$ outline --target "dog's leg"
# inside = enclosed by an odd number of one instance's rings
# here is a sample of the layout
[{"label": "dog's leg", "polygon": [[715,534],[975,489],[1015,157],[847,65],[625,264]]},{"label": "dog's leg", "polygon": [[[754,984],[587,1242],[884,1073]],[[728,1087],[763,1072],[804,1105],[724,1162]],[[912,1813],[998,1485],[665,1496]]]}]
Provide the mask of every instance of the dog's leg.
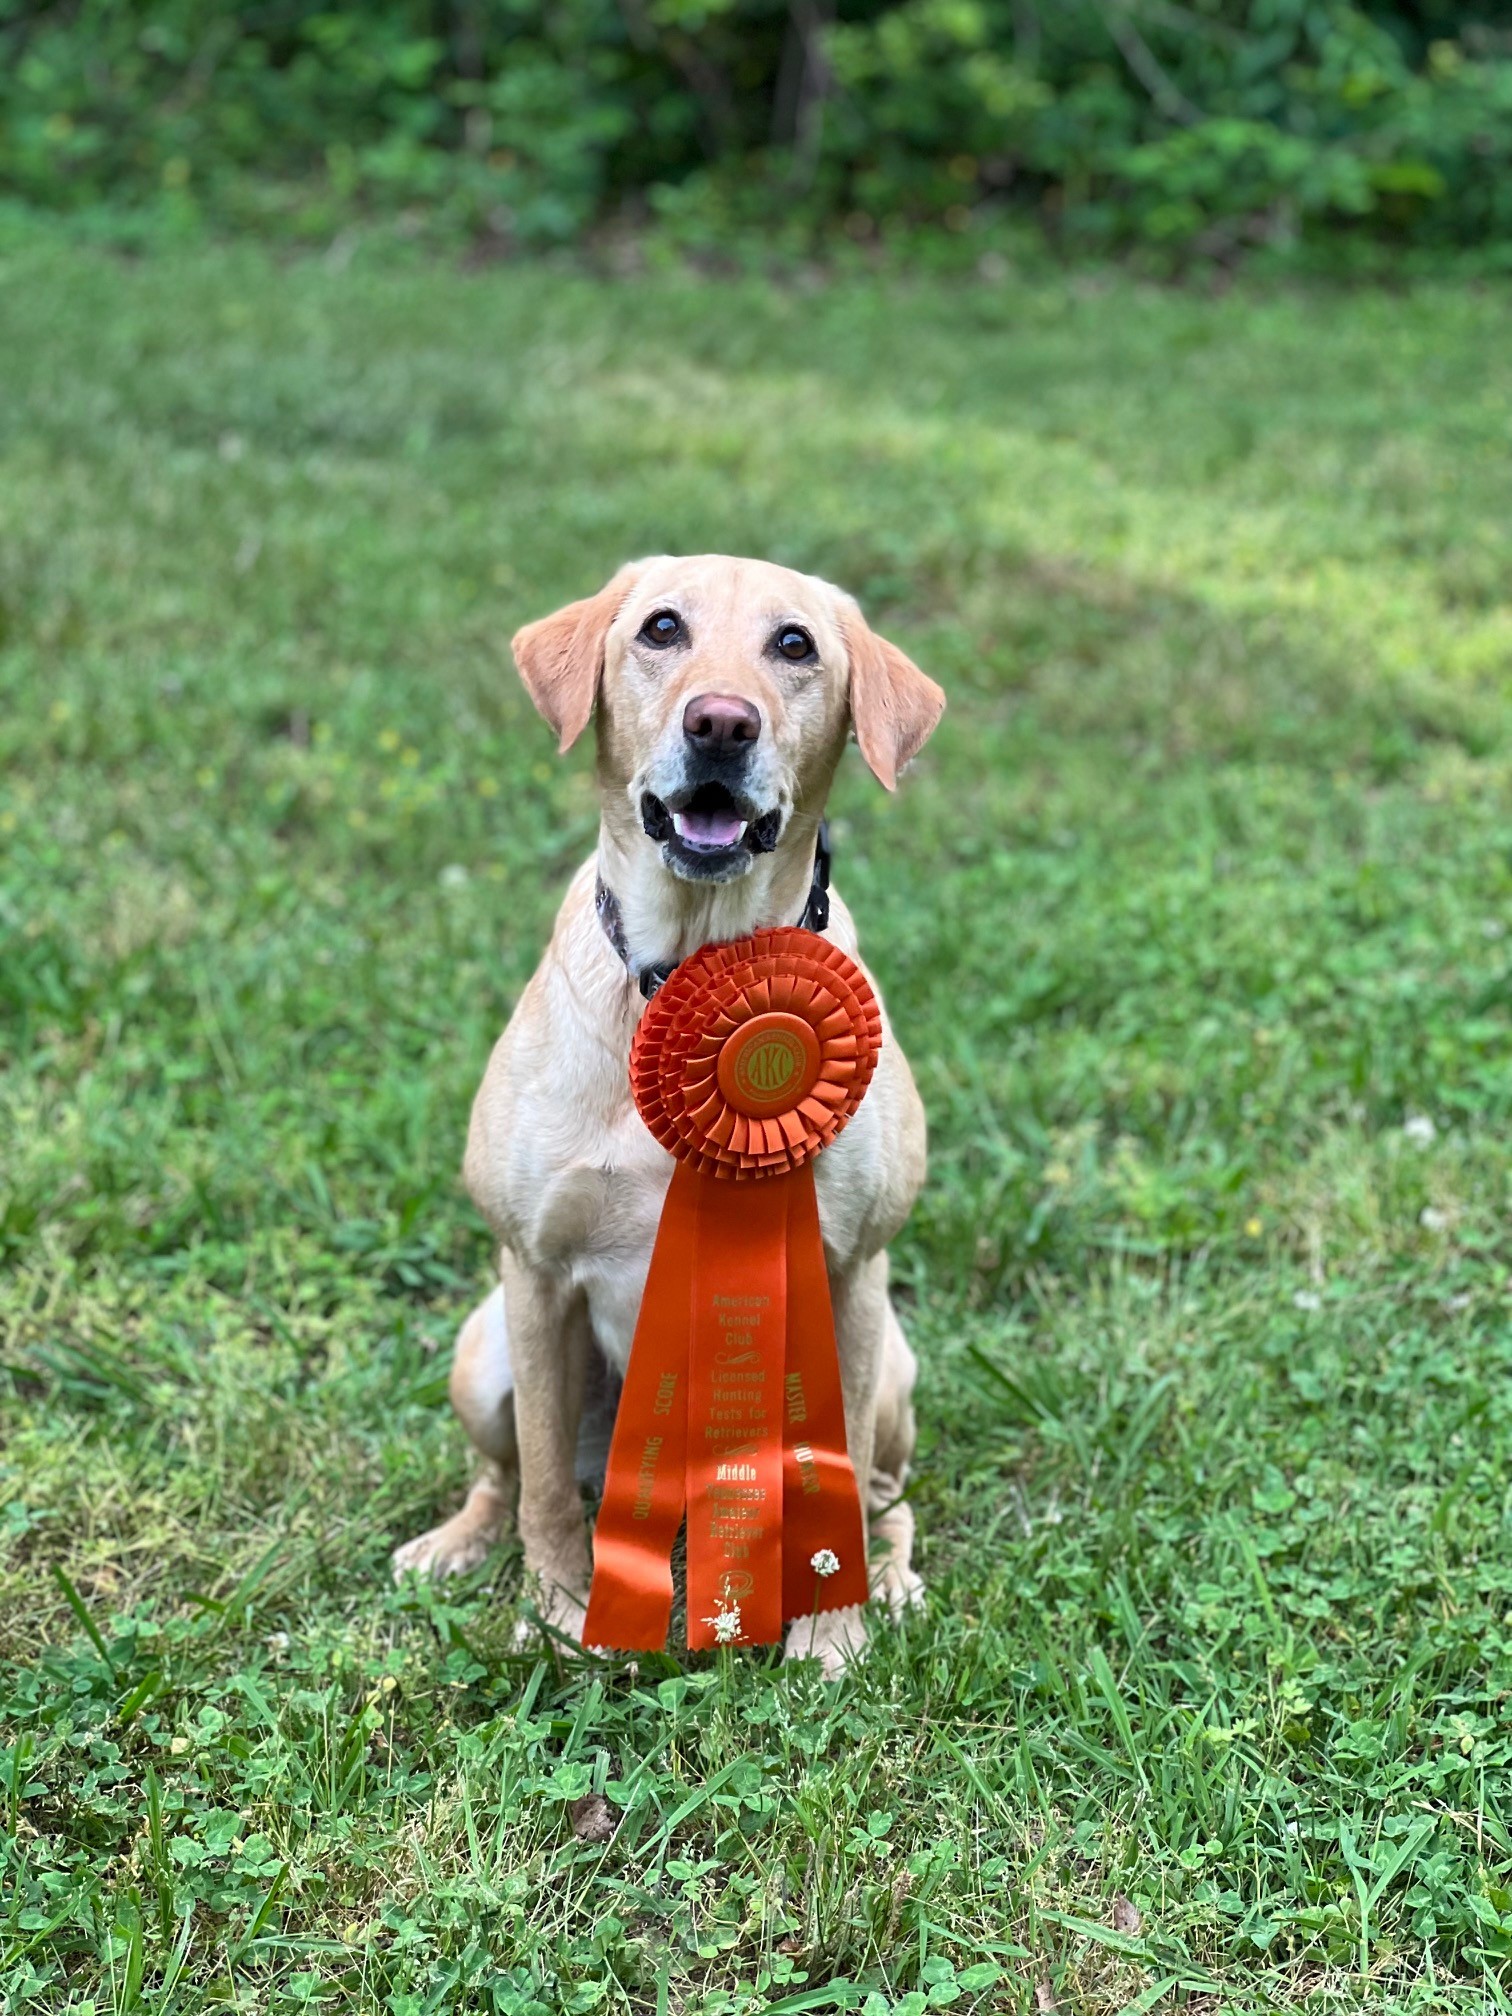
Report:
[{"label": "dog's leg", "polygon": [[[862,1497],[864,1515],[889,1499],[873,1492],[872,1481],[877,1440],[879,1391],[882,1385],[891,1312],[887,1297],[887,1259],[881,1253],[858,1268],[845,1280],[831,1283],[844,1403],[848,1449]],[[827,1679],[837,1677],[845,1664],[865,1650],[866,1630],[863,1610],[855,1606],[795,1620],[788,1628],[784,1658],[817,1658]],[[890,1424],[889,1458],[895,1452],[897,1429],[895,1421]]]},{"label": "dog's leg", "polygon": [[458,1333],[450,1379],[452,1405],[483,1462],[462,1508],[446,1521],[396,1549],[391,1560],[396,1580],[410,1571],[446,1576],[477,1567],[508,1527],[519,1483],[511,1371],[502,1287],[471,1312]]},{"label": "dog's leg", "polygon": [[890,1302],[885,1310],[882,1364],[877,1396],[874,1448],[867,1495],[871,1579],[874,1601],[885,1602],[894,1616],[923,1600],[924,1584],[912,1565],[915,1525],[912,1507],[901,1501],[914,1451],[915,1429],[912,1398],[918,1365]]},{"label": "dog's leg", "polygon": [[524,1266],[505,1249],[501,1262],[515,1383],[515,1418],[520,1474],[519,1527],[527,1573],[542,1616],[555,1629],[577,1640],[584,1620],[591,1571],[586,1521],[574,1467],[590,1340],[586,1311],[570,1290],[549,1274]]}]

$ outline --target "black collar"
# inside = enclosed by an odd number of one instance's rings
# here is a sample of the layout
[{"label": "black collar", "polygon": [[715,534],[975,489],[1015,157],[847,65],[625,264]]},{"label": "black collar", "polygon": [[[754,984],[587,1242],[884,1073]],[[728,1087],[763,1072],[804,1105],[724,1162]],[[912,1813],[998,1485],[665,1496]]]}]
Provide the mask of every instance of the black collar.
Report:
[{"label": "black collar", "polygon": [[[675,969],[678,962],[661,963],[637,970],[631,962],[619,899],[607,886],[600,875],[596,882],[595,900],[598,917],[607,938],[647,1000],[651,999]],[[814,867],[806,903],[796,928],[821,933],[827,928],[830,910],[829,890],[831,861],[828,822],[821,820],[817,839]]]}]

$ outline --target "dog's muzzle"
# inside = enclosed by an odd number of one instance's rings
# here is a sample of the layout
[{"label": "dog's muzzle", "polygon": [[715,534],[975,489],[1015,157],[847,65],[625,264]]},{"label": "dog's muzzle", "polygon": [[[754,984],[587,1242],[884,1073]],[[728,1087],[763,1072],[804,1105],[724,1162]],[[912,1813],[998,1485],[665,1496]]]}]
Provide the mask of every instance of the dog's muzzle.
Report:
[{"label": "dog's muzzle", "polygon": [[779,807],[763,809],[724,779],[705,777],[664,798],[644,791],[640,804],[641,823],[648,837],[662,846],[667,865],[686,879],[728,880],[745,871],[752,856],[774,851],[781,831],[782,813]]}]

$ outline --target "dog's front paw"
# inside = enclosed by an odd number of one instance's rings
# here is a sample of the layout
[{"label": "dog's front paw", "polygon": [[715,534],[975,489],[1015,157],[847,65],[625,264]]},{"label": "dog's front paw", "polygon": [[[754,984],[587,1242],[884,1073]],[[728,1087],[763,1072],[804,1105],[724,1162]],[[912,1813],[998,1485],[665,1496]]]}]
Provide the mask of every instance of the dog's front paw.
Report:
[{"label": "dog's front paw", "polygon": [[925,1584],[911,1564],[914,1536],[914,1516],[908,1505],[899,1502],[871,1522],[869,1577],[873,1601],[884,1604],[895,1621],[907,1610],[921,1606],[925,1596]]},{"label": "dog's front paw", "polygon": [[871,1574],[873,1600],[885,1605],[893,1620],[900,1619],[907,1610],[923,1607],[926,1591],[922,1577],[910,1567],[885,1563],[874,1567]]},{"label": "dog's front paw", "polygon": [[561,1646],[564,1651],[581,1647],[582,1633],[586,1617],[586,1602],[561,1585],[547,1585],[537,1582],[530,1591],[534,1614],[522,1617],[515,1627],[514,1641],[517,1649],[525,1649],[544,1635],[549,1642],[560,1646],[564,1638],[570,1641],[570,1646]]},{"label": "dog's front paw", "polygon": [[867,1646],[867,1633],[863,1610],[859,1605],[794,1620],[789,1626],[783,1652],[784,1663],[809,1659],[818,1660],[825,1681],[837,1680],[848,1664],[864,1656]]}]

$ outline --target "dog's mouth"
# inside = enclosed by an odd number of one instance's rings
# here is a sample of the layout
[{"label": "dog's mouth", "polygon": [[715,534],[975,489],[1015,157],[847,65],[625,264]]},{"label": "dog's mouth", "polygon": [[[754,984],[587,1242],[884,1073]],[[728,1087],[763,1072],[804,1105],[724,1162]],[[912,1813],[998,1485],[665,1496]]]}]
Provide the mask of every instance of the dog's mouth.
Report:
[{"label": "dog's mouth", "polygon": [[744,872],[751,856],[775,849],[783,817],[778,807],[763,811],[718,781],[707,781],[664,800],[647,791],[641,798],[641,820],[647,836],[662,845],[669,867],[691,879],[729,879],[732,874]]}]

